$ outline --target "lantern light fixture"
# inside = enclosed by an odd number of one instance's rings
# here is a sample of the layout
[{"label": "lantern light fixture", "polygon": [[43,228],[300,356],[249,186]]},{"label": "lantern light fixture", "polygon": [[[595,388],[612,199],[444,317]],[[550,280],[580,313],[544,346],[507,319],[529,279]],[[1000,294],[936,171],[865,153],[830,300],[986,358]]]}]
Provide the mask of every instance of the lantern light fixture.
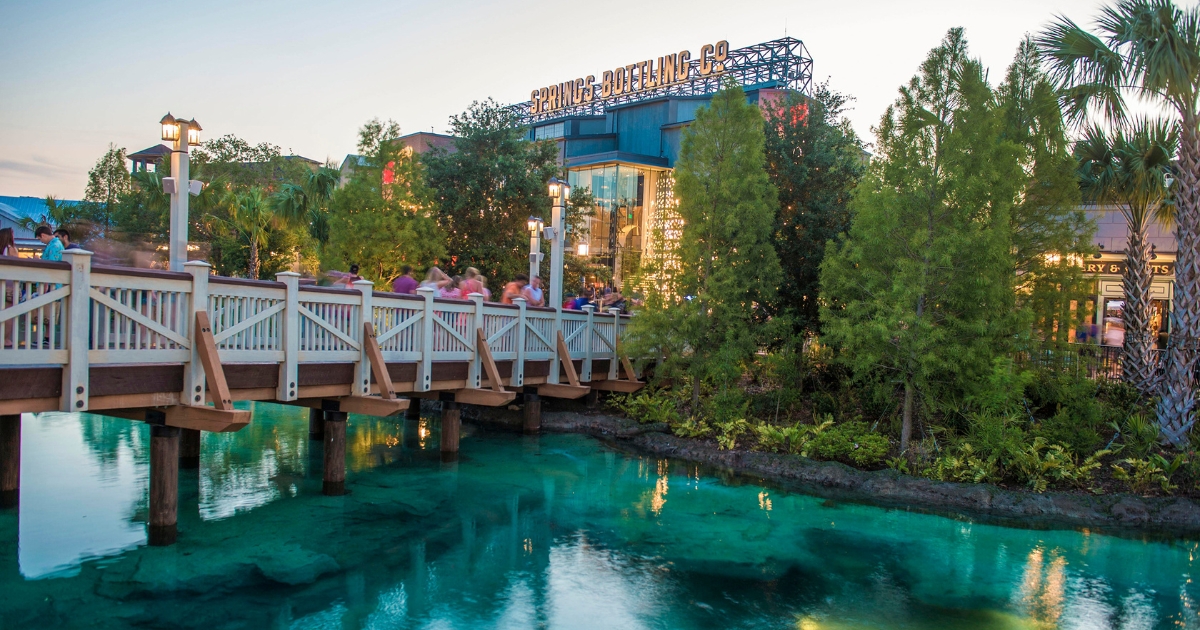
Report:
[{"label": "lantern light fixture", "polygon": [[584,242],[579,242],[576,247],[578,256],[587,256],[589,252],[589,247],[588,243]]},{"label": "lantern light fixture", "polygon": [[177,119],[169,113],[160,120],[162,130],[161,133],[161,140],[176,143],[181,142],[182,128],[187,125],[186,142],[188,146],[198,146],[202,143],[200,133],[203,129],[196,120]]},{"label": "lantern light fixture", "polygon": [[187,140],[189,146],[198,146],[201,144],[200,135],[202,128],[197,121],[193,119],[190,122],[188,128]]},{"label": "lantern light fixture", "polygon": [[540,218],[531,216],[527,221],[527,228],[531,234],[536,234],[540,232],[542,228],[543,222]]},{"label": "lantern light fixture", "polygon": [[162,127],[161,140],[171,142],[178,141],[179,137],[180,129],[176,119],[168,112],[160,121]]}]

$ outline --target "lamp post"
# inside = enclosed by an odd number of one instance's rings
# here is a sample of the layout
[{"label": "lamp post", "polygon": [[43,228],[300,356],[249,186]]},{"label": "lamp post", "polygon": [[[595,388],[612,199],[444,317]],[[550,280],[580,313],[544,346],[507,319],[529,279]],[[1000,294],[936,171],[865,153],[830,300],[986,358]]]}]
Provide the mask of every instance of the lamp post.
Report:
[{"label": "lamp post", "polygon": [[532,284],[532,279],[540,275],[540,264],[542,257],[540,246],[543,227],[543,222],[541,218],[531,216],[527,221],[527,227],[530,233],[530,254],[529,252],[530,265],[529,277]]},{"label": "lamp post", "polygon": [[551,225],[546,234],[551,240],[550,288],[550,300],[547,302],[557,308],[561,307],[563,294],[564,256],[564,221],[565,205],[570,195],[570,185],[553,177],[549,180],[549,192],[552,202],[552,218]]},{"label": "lamp post", "polygon": [[183,266],[187,259],[188,229],[188,209],[189,195],[198,195],[202,187],[202,182],[190,180],[190,167],[189,146],[199,146],[201,126],[194,120],[177,119],[169,113],[160,120],[162,131],[161,140],[172,142],[171,165],[171,177],[162,178],[163,189],[170,197],[169,269],[173,271],[185,271]]}]

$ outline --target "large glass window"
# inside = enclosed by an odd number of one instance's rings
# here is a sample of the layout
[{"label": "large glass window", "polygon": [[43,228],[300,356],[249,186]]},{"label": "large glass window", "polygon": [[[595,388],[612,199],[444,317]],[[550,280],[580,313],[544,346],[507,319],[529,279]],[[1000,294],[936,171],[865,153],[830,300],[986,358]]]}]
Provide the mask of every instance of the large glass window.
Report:
[{"label": "large glass window", "polygon": [[643,220],[652,204],[647,191],[653,177],[652,171],[631,166],[611,164],[569,171],[568,181],[576,190],[588,186],[595,201],[594,211],[589,221],[589,254],[594,262],[609,266],[617,283],[637,270],[643,248]]}]

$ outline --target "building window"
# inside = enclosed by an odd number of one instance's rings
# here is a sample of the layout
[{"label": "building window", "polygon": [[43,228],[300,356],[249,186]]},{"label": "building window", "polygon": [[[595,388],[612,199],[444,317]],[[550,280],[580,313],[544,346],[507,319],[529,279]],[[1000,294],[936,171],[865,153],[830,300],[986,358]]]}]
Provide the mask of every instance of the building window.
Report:
[{"label": "building window", "polygon": [[558,122],[558,123],[536,127],[534,131],[534,140],[541,140],[561,138],[565,135],[565,122]]}]

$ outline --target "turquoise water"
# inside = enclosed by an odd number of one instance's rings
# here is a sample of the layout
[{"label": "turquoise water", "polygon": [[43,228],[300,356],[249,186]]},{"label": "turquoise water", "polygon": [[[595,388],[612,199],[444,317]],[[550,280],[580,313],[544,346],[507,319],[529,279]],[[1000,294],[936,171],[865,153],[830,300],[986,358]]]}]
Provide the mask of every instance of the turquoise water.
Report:
[{"label": "turquoise water", "polygon": [[348,497],[321,496],[321,444],[308,441],[306,410],[258,403],[251,426],[236,434],[205,434],[201,470],[181,472],[180,538],[174,547],[145,546],[149,430],[142,424],[84,414],[45,414],[24,416],[21,508],[0,512],[0,628],[564,628],[1199,628],[1200,588],[1192,582],[1198,543],[1130,540],[1084,532],[1023,530],[831,501],[710,474],[692,465],[621,454],[590,438],[572,435],[526,437],[465,426],[460,462],[440,463],[436,416],[413,421],[352,416],[348,429]]}]

